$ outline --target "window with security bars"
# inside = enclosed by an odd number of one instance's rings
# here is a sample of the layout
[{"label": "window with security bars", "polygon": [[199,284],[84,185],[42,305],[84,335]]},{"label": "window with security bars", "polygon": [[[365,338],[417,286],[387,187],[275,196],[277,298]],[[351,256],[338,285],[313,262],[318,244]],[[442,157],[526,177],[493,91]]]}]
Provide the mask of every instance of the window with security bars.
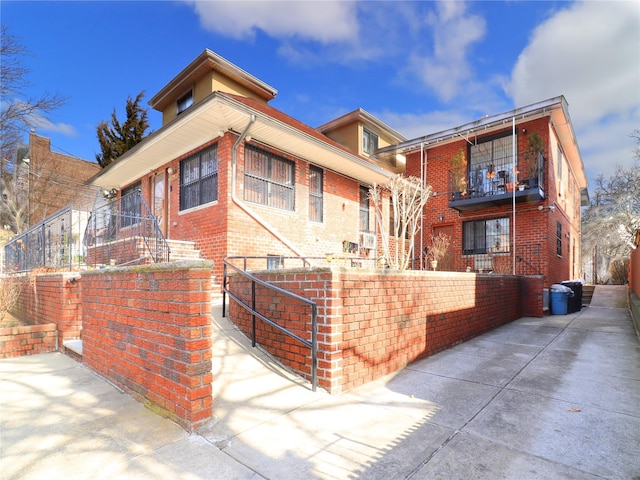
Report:
[{"label": "window with security bars", "polygon": [[309,220],[316,222],[323,222],[323,170],[314,166],[310,166],[309,171]]},{"label": "window with security bars", "polygon": [[556,252],[558,256],[562,256],[562,224],[558,220],[557,225],[557,252]]},{"label": "window with security bars", "polygon": [[185,159],[180,162],[180,210],[185,210],[218,200],[218,150],[217,143]]},{"label": "window with security bars", "polygon": [[140,192],[141,188],[141,183],[137,183],[122,190],[120,201],[121,212],[122,214],[121,227],[128,227],[140,223],[141,219],[141,196]]},{"label": "window with security bars", "polygon": [[509,240],[510,219],[507,217],[482,220],[478,220],[463,222],[463,254],[509,253],[510,249]]},{"label": "window with security bars", "polygon": [[360,232],[369,232],[370,227],[369,210],[369,189],[366,187],[360,186],[359,191],[359,199],[360,221]]},{"label": "window with security bars", "polygon": [[244,198],[247,201],[286,210],[293,211],[295,206],[294,201],[295,196],[294,173],[294,162],[288,160],[264,150],[245,145]]}]

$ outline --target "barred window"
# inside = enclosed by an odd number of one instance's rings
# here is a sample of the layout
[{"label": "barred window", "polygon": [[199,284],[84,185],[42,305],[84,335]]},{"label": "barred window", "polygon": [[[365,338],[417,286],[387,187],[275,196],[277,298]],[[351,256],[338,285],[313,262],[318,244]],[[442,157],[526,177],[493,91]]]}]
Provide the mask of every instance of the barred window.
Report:
[{"label": "barred window", "polygon": [[323,170],[314,166],[310,166],[309,171],[309,220],[317,222],[323,222]]},{"label": "barred window", "polygon": [[360,231],[365,232],[369,232],[370,228],[369,209],[369,189],[366,187],[360,186],[359,191],[359,198],[360,220]]},{"label": "barred window", "polygon": [[120,205],[122,216],[121,227],[128,227],[140,223],[141,219],[141,196],[140,192],[141,188],[141,183],[139,182],[122,190],[120,201]]},{"label": "barred window", "polygon": [[180,166],[180,210],[185,210],[218,200],[218,151],[217,144],[214,145],[191,156],[181,161]]},{"label": "barred window", "polygon": [[558,256],[562,256],[562,224],[558,220],[557,225],[557,254]]},{"label": "barred window", "polygon": [[294,162],[261,149],[246,145],[245,152],[244,200],[290,211],[294,211]]},{"label": "barred window", "polygon": [[510,251],[509,236],[510,223],[508,217],[494,219],[469,221],[463,223],[463,254],[507,253]]}]

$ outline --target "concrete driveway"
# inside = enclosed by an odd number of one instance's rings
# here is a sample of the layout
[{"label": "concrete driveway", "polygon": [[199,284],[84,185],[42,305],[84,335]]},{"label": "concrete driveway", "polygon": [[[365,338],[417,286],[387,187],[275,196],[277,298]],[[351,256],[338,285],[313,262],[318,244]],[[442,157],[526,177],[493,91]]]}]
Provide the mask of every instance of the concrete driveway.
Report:
[{"label": "concrete driveway", "polygon": [[575,314],[521,319],[410,366],[400,372],[338,397],[310,391],[309,385],[281,370],[266,354],[251,349],[248,341],[220,315],[220,305],[214,305],[214,422],[197,434],[190,435],[171,422],[159,417],[72,359],[58,353],[0,360],[0,479],[110,478],[169,479],[563,479],[640,479],[640,348],[625,301],[626,287],[598,287],[590,306]]}]

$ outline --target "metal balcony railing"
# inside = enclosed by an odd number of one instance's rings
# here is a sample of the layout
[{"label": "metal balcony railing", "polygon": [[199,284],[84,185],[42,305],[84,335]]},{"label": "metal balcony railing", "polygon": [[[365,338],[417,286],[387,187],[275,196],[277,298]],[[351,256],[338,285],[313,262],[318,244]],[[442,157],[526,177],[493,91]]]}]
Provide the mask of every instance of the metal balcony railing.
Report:
[{"label": "metal balcony railing", "polygon": [[514,170],[513,158],[508,156],[475,163],[450,171],[449,183],[453,201],[457,200],[497,196],[511,192],[519,186],[524,189],[539,188],[544,190],[545,180],[545,170],[546,160],[540,152],[520,152],[517,158]]}]

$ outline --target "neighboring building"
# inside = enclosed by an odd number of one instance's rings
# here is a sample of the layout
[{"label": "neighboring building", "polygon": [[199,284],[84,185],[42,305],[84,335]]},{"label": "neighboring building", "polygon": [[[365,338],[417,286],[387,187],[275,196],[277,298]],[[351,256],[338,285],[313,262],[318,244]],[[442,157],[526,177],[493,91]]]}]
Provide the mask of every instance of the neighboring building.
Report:
[{"label": "neighboring building", "polygon": [[29,227],[36,225],[49,216],[68,206],[78,210],[89,211],[93,206],[96,198],[97,188],[85,185],[87,181],[101,169],[97,163],[71,156],[51,151],[50,139],[31,132],[29,136],[29,149],[22,163],[26,165],[26,172],[28,180],[22,183],[22,187],[27,189],[27,197],[30,203],[27,221]]},{"label": "neighboring building", "polygon": [[389,158],[401,153],[407,157],[407,174],[422,178],[432,186],[434,193],[425,210],[423,235],[418,250],[422,251],[429,246],[430,236],[443,232],[451,237],[450,251],[444,263],[449,270],[489,271],[544,276],[546,286],[566,280],[580,278],[580,207],[588,205],[587,180],[565,99],[559,97],[494,116],[488,116],[471,123],[381,149],[379,158]]},{"label": "neighboring building", "polygon": [[223,258],[236,255],[324,257],[328,252],[376,259],[376,240],[373,208],[369,205],[368,190],[373,183],[384,184],[393,174],[394,166],[360,154],[360,149],[371,152],[374,134],[382,145],[406,139],[362,110],[326,130],[348,129],[339,136],[347,146],[270,106],[268,102],[276,96],[276,90],[209,50],[205,51],[150,100],[150,106],[163,114],[163,126],[95,176],[90,183],[108,191],[118,190],[121,196],[138,189],[155,215],[164,236],[171,240],[193,241],[203,257],[214,261],[214,272],[220,279]]},{"label": "neighboring building", "polygon": [[[268,105],[276,90],[207,49],[150,100],[151,107],[163,113],[163,127],[90,179],[90,184],[124,197],[139,190],[167,240],[194,241],[201,256],[214,261],[214,274],[221,276],[223,259],[230,256],[289,256],[322,257],[329,253],[375,260],[380,253],[377,238],[388,231],[389,220],[378,226],[368,194],[371,184],[385,184],[396,172],[416,176],[432,186],[435,193],[426,206],[414,267],[419,267],[431,234],[444,232],[454,239],[441,269],[512,272],[512,262],[515,257],[515,273],[544,275],[547,284],[580,276],[580,205],[585,204],[587,180],[563,97],[410,141],[360,108],[315,129]],[[535,132],[541,141],[529,156],[528,140]],[[513,173],[512,140],[516,144],[517,174]],[[516,183],[527,184],[523,191],[514,191]],[[389,219],[388,209],[381,218]]]}]

